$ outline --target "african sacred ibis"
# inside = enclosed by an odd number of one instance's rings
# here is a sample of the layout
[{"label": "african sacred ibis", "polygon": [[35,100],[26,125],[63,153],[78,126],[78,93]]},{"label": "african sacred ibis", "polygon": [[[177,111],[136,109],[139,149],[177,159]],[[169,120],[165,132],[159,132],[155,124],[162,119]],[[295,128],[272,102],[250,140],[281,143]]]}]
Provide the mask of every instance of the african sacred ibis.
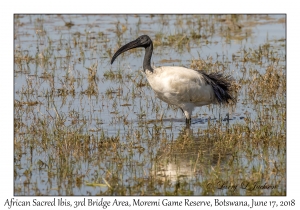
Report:
[{"label": "african sacred ibis", "polygon": [[230,76],[224,76],[220,73],[212,73],[208,74],[202,71],[189,69],[183,67],[169,66],[159,67],[154,69],[150,66],[153,49],[153,43],[149,36],[145,35],[142,35],[135,40],[130,42],[123,46],[112,56],[111,65],[120,54],[128,50],[139,47],[145,48],[145,54],[143,62],[143,69],[150,85],[156,94],[158,98],[167,103],[181,108],[186,118],[186,124],[191,124],[191,117],[194,107],[206,105],[213,103],[227,103],[230,101],[235,101],[230,91],[232,84],[232,80]]}]

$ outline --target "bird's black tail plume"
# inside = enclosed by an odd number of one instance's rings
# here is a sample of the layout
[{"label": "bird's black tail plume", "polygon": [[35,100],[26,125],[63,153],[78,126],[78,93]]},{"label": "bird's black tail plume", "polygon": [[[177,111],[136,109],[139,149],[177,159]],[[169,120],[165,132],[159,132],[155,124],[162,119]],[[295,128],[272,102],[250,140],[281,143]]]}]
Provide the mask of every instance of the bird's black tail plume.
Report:
[{"label": "bird's black tail plume", "polygon": [[227,75],[228,76],[225,76],[221,73],[216,73],[218,72],[208,74],[202,71],[199,71],[203,76],[206,82],[212,86],[214,92],[217,99],[218,103],[222,104],[223,103],[229,103],[229,101],[236,102],[236,99],[233,97],[232,92],[232,88],[234,81],[231,76]]}]

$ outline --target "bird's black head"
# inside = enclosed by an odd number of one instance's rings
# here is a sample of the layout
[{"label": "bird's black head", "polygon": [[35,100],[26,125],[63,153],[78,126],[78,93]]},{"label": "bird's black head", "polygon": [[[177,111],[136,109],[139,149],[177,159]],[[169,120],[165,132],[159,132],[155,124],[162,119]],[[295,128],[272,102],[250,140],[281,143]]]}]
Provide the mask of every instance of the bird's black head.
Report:
[{"label": "bird's black head", "polygon": [[151,44],[152,42],[152,41],[148,35],[143,35],[139,37],[135,40],[138,44],[139,42],[138,46],[139,45],[138,47],[145,47],[145,48]]},{"label": "bird's black head", "polygon": [[122,53],[128,50],[139,47],[143,47],[146,48],[152,44],[152,41],[149,36],[145,35],[142,35],[135,40],[131,42],[130,42],[123,46],[116,52],[112,58],[111,63],[112,64],[117,57]]}]

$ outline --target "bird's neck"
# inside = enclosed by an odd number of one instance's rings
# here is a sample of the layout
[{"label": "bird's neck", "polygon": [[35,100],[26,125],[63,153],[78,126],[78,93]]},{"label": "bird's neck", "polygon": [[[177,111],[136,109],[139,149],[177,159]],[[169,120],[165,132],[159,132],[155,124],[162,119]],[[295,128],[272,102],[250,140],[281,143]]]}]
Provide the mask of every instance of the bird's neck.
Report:
[{"label": "bird's neck", "polygon": [[148,70],[152,72],[153,72],[153,68],[151,66],[151,60],[153,49],[153,45],[151,41],[151,44],[145,48],[145,55],[143,63],[143,68],[145,73],[147,69]]}]

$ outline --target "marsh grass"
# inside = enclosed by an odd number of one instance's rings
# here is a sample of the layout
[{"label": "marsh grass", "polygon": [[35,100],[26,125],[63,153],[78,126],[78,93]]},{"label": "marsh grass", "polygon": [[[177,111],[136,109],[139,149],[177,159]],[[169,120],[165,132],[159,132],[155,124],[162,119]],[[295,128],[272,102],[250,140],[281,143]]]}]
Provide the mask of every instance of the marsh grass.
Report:
[{"label": "marsh grass", "polygon": [[[14,122],[14,195],[286,195],[286,90],[285,37],[277,37],[267,34],[259,44],[253,43],[248,44],[248,40],[256,40],[254,28],[263,25],[274,24],[285,25],[284,17],[257,15],[152,15],[130,16],[105,15],[99,16],[71,15],[15,15],[15,24],[14,75],[15,79]],[[154,60],[160,60],[154,65],[176,65],[213,72],[221,72],[235,78],[234,91],[238,102],[227,107],[212,105],[195,110],[193,118],[195,123],[190,127],[185,127],[183,114],[177,109],[162,102],[155,97],[141,70],[143,51],[137,50],[123,54],[114,67],[110,67],[110,59],[117,48],[145,31],[154,39]],[[221,50],[220,44],[231,46],[240,43],[229,53]],[[274,188],[261,189],[256,186],[274,186]],[[211,53],[203,55],[207,49]],[[235,185],[239,185],[237,189],[231,189]]]}]

